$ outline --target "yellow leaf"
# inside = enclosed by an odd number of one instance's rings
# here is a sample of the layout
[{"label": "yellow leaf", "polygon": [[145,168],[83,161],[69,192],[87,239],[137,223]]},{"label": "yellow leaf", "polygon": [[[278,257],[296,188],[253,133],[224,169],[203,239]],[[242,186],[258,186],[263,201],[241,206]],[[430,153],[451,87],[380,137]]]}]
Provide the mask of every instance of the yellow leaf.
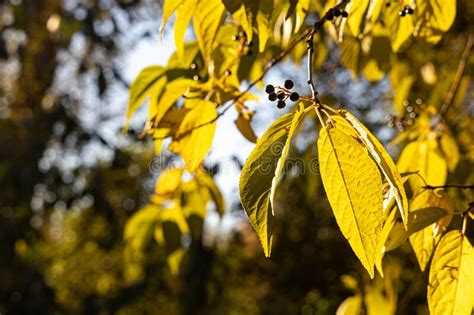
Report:
[{"label": "yellow leaf", "polygon": [[[425,189],[415,196],[410,206],[410,214],[414,216],[409,228],[410,235],[409,240],[417,258],[421,270],[424,271],[430,259],[436,244],[439,240],[438,236],[440,229],[444,231],[451,220],[454,208],[452,203],[444,192]],[[427,215],[422,212],[429,212]]]},{"label": "yellow leaf", "polygon": [[156,96],[158,91],[163,87],[166,80],[163,76],[166,69],[160,66],[150,66],[141,71],[139,75],[135,79],[132,83],[130,87],[130,93],[128,107],[126,117],[127,121],[130,119],[134,111],[136,111],[139,107],[144,101],[154,91]]},{"label": "yellow leaf", "polygon": [[163,117],[169,110],[176,101],[183,96],[186,91],[191,87],[195,85],[195,81],[189,79],[185,79],[181,78],[167,83],[164,88],[162,92],[154,101],[150,102],[149,115],[150,119],[153,119],[154,125],[157,126]]},{"label": "yellow leaf", "polygon": [[369,3],[369,0],[352,0],[350,3],[350,8],[349,15],[347,21],[350,30],[353,36],[356,37],[360,34],[361,24],[365,17]]},{"label": "yellow leaf", "polygon": [[428,292],[428,304],[431,315],[462,314],[472,314],[474,303],[474,252],[472,247],[467,238],[459,230],[454,230],[445,235],[438,244],[431,265],[429,277]]},{"label": "yellow leaf", "polygon": [[214,48],[214,44],[217,33],[225,16],[225,8],[221,1],[222,0],[209,0],[205,1],[198,1],[197,7],[193,16],[193,21],[194,31],[196,35],[200,49],[205,60],[207,61],[211,54]]},{"label": "yellow leaf", "polygon": [[258,41],[259,39],[259,52],[265,51],[266,44],[268,40],[271,31],[270,26],[270,21],[274,5],[273,0],[260,0],[259,11],[257,17]]},{"label": "yellow leaf", "polygon": [[160,28],[160,33],[162,34],[164,30],[165,25],[169,18],[183,2],[185,0],[166,0],[164,1],[163,10],[163,19]]},{"label": "yellow leaf", "polygon": [[378,247],[381,236],[383,223],[382,200],[382,183],[380,173],[376,164],[370,157],[365,147],[352,137],[335,128],[326,128],[321,129],[318,146],[321,176],[327,196],[339,226],[357,256],[372,278],[374,274],[374,265],[378,251]]},{"label": "yellow leaf", "polygon": [[441,38],[444,32],[448,31],[451,27],[455,19],[456,13],[456,0],[417,0],[416,2],[419,19],[417,22],[417,31],[415,35],[424,38],[429,42],[434,43],[438,42]]},{"label": "yellow leaf", "polygon": [[183,170],[179,168],[172,168],[164,170],[160,176],[157,181],[155,189],[155,193],[152,197],[152,201],[156,203],[160,203],[164,201],[169,199],[173,199],[174,194],[177,189],[181,183],[182,176]]},{"label": "yellow leaf", "polygon": [[396,62],[393,66],[390,71],[390,79],[393,90],[393,98],[394,106],[396,110],[399,115],[405,115],[405,108],[403,104],[405,100],[407,100],[409,94],[412,86],[415,81],[415,77],[410,73],[410,69],[407,64],[400,62]]},{"label": "yellow leaf", "polygon": [[199,0],[184,0],[181,6],[180,5],[176,11],[175,33],[174,34],[176,49],[179,57],[183,58],[184,46],[184,38],[188,25],[196,10],[197,5]]},{"label": "yellow leaf", "polygon": [[446,184],[447,172],[447,164],[445,160],[441,155],[438,149],[438,145],[436,139],[429,139],[431,140],[419,141],[414,141],[407,144],[404,148],[401,154],[397,165],[400,172],[418,172],[419,176],[410,176],[409,181],[412,190],[416,191],[426,184],[420,179],[420,175],[425,180],[427,185],[438,186]]},{"label": "yellow leaf", "polygon": [[200,185],[207,189],[210,195],[210,196],[216,207],[216,211],[221,215],[223,215],[225,211],[225,202],[220,190],[212,177],[206,173],[202,171],[201,171],[196,174],[196,179]]},{"label": "yellow leaf", "polygon": [[191,109],[184,118],[180,125],[174,138],[169,148],[175,153],[180,154],[184,161],[186,169],[192,172],[197,168],[208,153],[211,147],[216,127],[215,119],[217,118],[217,112],[214,103],[204,100],[199,100],[196,106]]},{"label": "yellow leaf", "polygon": [[271,256],[273,220],[274,214],[272,197],[274,191],[283,167],[288,149],[291,139],[290,135],[295,128],[302,112],[295,113],[289,113],[281,117],[272,123],[265,133],[259,138],[255,147],[247,159],[241,173],[239,187],[241,201],[250,221],[260,240],[266,257]]},{"label": "yellow leaf", "polygon": [[362,299],[359,294],[355,296],[349,297],[343,301],[336,311],[336,315],[360,315],[362,311]]},{"label": "yellow leaf", "polygon": [[189,228],[180,207],[174,204],[171,208],[163,209],[161,211],[161,221],[155,232],[155,239],[160,239],[159,234],[161,232],[167,256],[167,262],[172,273],[174,275],[178,274],[182,259],[184,255],[184,249],[181,242],[182,236],[189,233]]},{"label": "yellow leaf", "polygon": [[390,155],[386,151],[382,144],[378,140],[354,115],[347,111],[340,111],[340,114],[350,123],[357,133],[360,138],[368,149],[370,155],[377,164],[390,187],[389,190],[389,195],[394,195],[402,219],[406,225],[408,222],[408,203],[402,179],[398,170]]},{"label": "yellow leaf", "polygon": [[273,210],[275,207],[275,195],[276,189],[284,168],[286,159],[290,148],[291,140],[297,127],[300,123],[302,118],[303,118],[304,106],[301,102],[298,110],[293,117],[290,127],[287,139],[286,139],[284,147],[282,148],[281,157],[279,158],[277,166],[275,171],[275,175],[272,181],[270,196],[270,200]]},{"label": "yellow leaf", "polygon": [[245,138],[251,142],[255,143],[257,142],[257,138],[250,124],[251,116],[245,117],[245,115],[241,114],[240,113],[238,117],[234,122],[240,132]]},{"label": "yellow leaf", "polygon": [[459,148],[455,139],[447,132],[442,132],[439,143],[441,152],[447,164],[449,171],[453,172],[455,170],[460,158],[459,152]]},{"label": "yellow leaf", "polygon": [[395,4],[385,8],[383,17],[386,25],[388,29],[391,42],[392,49],[394,52],[398,52],[402,46],[411,36],[414,30],[414,23],[412,15],[407,15],[403,17],[399,17],[400,6]]},{"label": "yellow leaf", "polygon": [[124,231],[124,238],[128,245],[134,250],[142,251],[148,244],[151,239],[154,227],[157,221],[159,221],[160,215],[160,208],[155,205],[148,205],[136,212],[127,222]]}]

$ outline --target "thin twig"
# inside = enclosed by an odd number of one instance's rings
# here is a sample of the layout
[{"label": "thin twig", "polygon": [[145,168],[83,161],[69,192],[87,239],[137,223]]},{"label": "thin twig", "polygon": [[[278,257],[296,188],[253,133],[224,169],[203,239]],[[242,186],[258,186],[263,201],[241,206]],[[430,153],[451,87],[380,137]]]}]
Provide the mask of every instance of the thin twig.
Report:
[{"label": "thin twig", "polygon": [[451,105],[454,99],[455,95],[457,91],[463,75],[466,66],[467,60],[470,54],[472,47],[474,43],[474,34],[472,31],[468,36],[465,47],[463,52],[453,81],[446,97],[441,107],[440,112],[441,116],[445,114]]},{"label": "thin twig", "polygon": [[[219,119],[222,116],[232,107],[241,100],[243,96],[251,90],[257,83],[261,81],[271,68],[282,61],[300,42],[320,31],[324,23],[328,20],[328,16],[332,16],[334,11],[342,9],[351,0],[343,0],[331,9],[329,9],[321,19],[313,26],[309,27],[297,38],[284,50],[276,56],[271,59],[265,66],[261,75],[249,84],[246,89],[232,100],[231,100],[229,104],[225,105],[222,111],[218,113],[216,117],[204,123],[191,128],[178,136],[177,139],[179,139],[189,134],[193,131],[197,129],[213,123]],[[161,140],[167,138],[167,137],[154,137],[153,140]]]},{"label": "thin twig", "polygon": [[433,189],[451,188],[468,189],[474,189],[474,185],[469,185],[451,184],[446,184],[448,185],[443,185],[437,186],[427,185],[423,186],[423,188],[428,189],[435,190]]},{"label": "thin twig", "polygon": [[308,78],[307,82],[310,87],[313,100],[314,99],[316,99],[317,92],[316,91],[313,80],[313,74],[312,63],[314,48],[314,42],[313,44],[314,37],[314,33],[310,33],[306,42],[307,44],[307,55],[308,53],[307,60],[307,68]]}]

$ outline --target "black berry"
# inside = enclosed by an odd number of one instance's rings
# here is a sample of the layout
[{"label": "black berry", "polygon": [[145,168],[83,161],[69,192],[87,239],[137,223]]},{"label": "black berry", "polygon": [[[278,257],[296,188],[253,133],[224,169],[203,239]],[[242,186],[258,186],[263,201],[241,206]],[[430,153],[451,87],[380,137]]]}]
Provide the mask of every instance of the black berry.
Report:
[{"label": "black berry", "polygon": [[231,75],[231,71],[230,70],[226,70],[225,72],[225,76],[226,74],[227,76]]},{"label": "black berry", "polygon": [[405,11],[403,10],[401,11],[399,11],[399,15],[402,17],[406,15]]},{"label": "black berry", "polygon": [[273,102],[274,101],[278,98],[277,97],[276,93],[272,93],[274,92],[270,93],[268,96],[268,99]]},{"label": "black berry", "polygon": [[348,12],[344,11],[342,13],[342,17],[345,18],[349,17],[348,16]]},{"label": "black berry", "polygon": [[298,93],[296,92],[292,92],[290,95],[290,100],[294,102],[296,102],[299,98],[300,97]]},{"label": "black berry", "polygon": [[294,84],[292,80],[286,80],[284,83],[284,87],[287,89],[292,89],[294,86]]},{"label": "black berry", "polygon": [[406,14],[412,15],[414,12],[414,10],[410,7],[407,6],[404,11],[405,11]]},{"label": "black berry", "polygon": [[233,41],[236,41],[240,39],[240,36],[238,35],[233,35],[232,38]]},{"label": "black berry", "polygon": [[280,99],[277,103],[277,107],[281,109],[285,107],[286,105],[285,101],[281,100]]},{"label": "black berry", "polygon": [[285,97],[285,93],[281,92],[280,91],[277,95],[277,97],[279,100],[283,100]]},{"label": "black berry", "polygon": [[330,12],[329,14],[328,12],[327,19],[327,20],[332,21],[334,18],[334,16],[332,12]]},{"label": "black berry", "polygon": [[334,15],[336,17],[337,17],[341,16],[342,12],[339,10],[335,10]]},{"label": "black berry", "polygon": [[273,85],[266,85],[265,90],[266,93],[269,94],[274,92],[275,90],[275,89]]}]

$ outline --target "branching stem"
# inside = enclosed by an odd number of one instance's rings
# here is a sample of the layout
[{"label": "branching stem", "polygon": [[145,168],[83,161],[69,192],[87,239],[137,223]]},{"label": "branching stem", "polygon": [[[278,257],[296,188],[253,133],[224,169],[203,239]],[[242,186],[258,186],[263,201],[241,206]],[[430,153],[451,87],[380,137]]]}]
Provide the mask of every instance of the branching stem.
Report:
[{"label": "branching stem", "polygon": [[474,189],[474,185],[468,185],[450,184],[446,184],[448,185],[443,185],[437,186],[427,185],[423,186],[423,188],[428,189],[435,190],[433,189],[451,188],[468,189]]}]

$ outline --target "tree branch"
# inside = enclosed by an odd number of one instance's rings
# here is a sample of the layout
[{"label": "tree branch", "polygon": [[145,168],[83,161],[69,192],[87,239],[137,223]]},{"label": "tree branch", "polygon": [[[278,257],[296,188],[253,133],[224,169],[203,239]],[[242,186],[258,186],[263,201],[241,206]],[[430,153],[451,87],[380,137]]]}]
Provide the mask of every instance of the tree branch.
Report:
[{"label": "tree branch", "polygon": [[440,112],[441,116],[445,114],[451,105],[454,99],[454,97],[457,91],[463,75],[466,66],[467,60],[470,54],[474,41],[474,34],[472,31],[468,36],[465,47],[461,56],[461,58],[453,81],[446,97],[441,107]]},{"label": "tree branch", "polygon": [[435,186],[427,185],[423,186],[423,188],[428,189],[435,190],[433,189],[450,188],[469,189],[474,189],[474,185],[468,185],[452,184],[449,184],[445,185]]}]

